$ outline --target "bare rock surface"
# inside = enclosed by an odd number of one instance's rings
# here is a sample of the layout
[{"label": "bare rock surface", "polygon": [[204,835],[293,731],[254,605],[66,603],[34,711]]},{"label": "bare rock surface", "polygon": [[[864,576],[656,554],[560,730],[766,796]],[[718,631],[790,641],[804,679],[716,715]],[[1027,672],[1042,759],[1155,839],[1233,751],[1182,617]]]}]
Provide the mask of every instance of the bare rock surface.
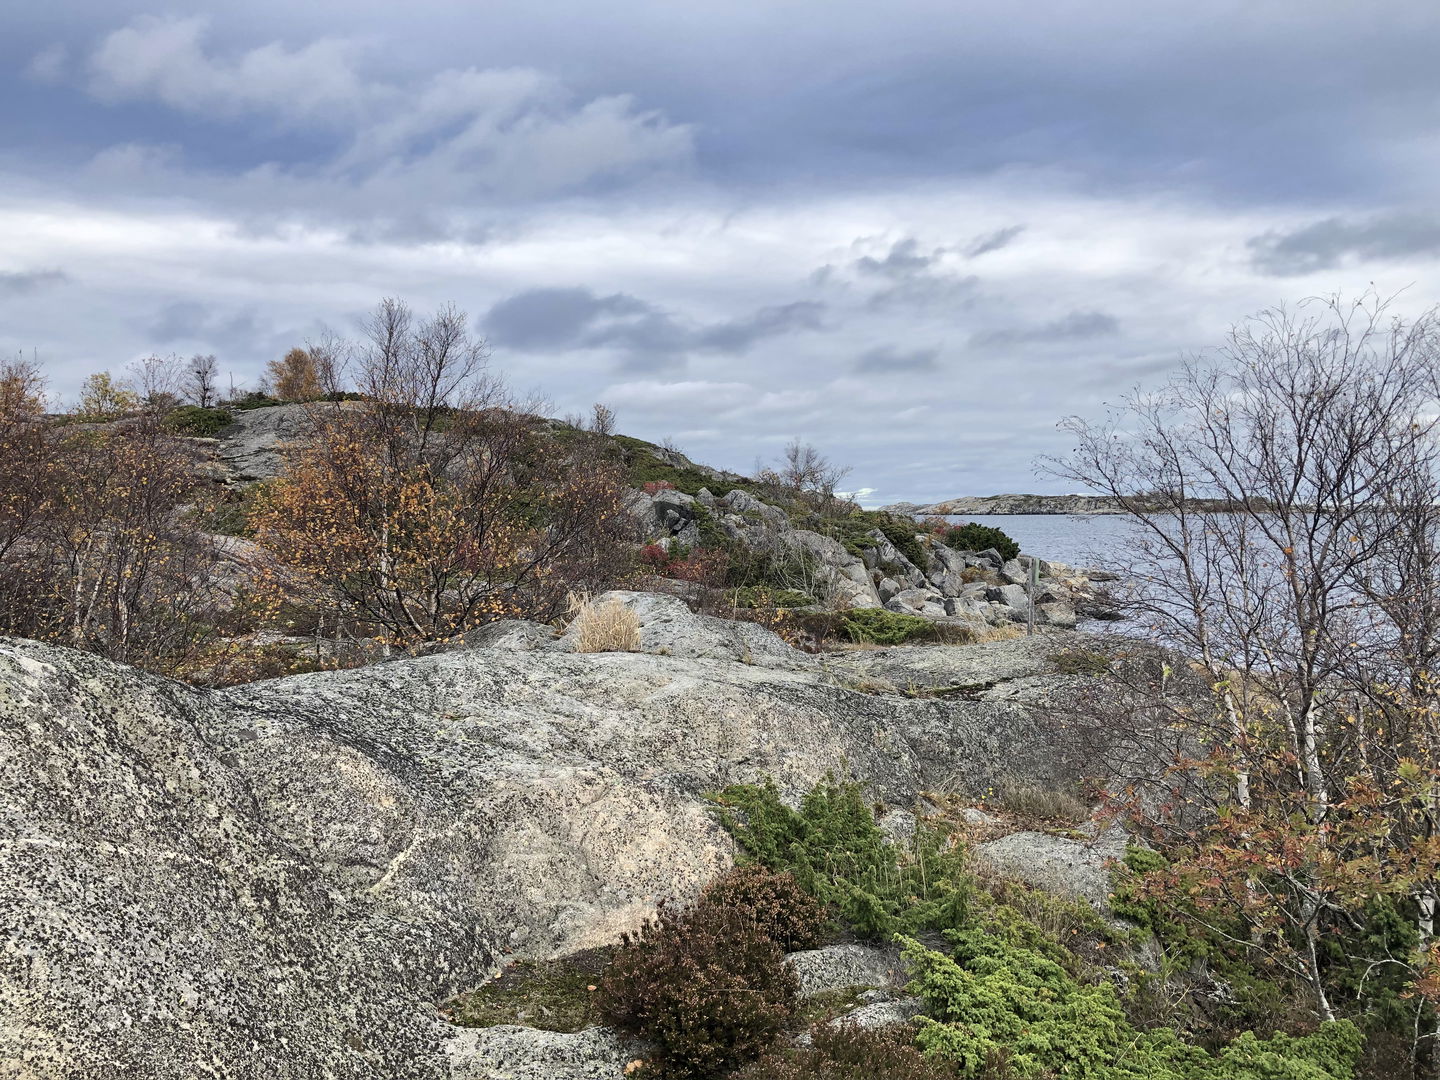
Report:
[{"label": "bare rock surface", "polygon": [[574,1033],[553,1032],[515,1025],[503,1025],[494,1027],[459,1031],[445,1046],[453,1080],[615,1080],[621,1076],[626,1065],[638,1056],[637,1050],[610,1029],[597,1027]]},{"label": "bare rock surface", "polygon": [[811,997],[821,993],[858,987],[903,987],[907,980],[907,971],[898,949],[850,943],[791,953],[785,959],[797,976],[801,997]]},{"label": "bare rock surface", "polygon": [[231,482],[245,483],[274,479],[283,471],[286,448],[304,439],[309,430],[306,405],[287,404],[237,412],[234,423],[219,431],[216,453],[219,462]]},{"label": "bare rock surface", "polygon": [[1115,646],[1112,638],[1076,632],[1060,635],[1049,633],[962,646],[909,646],[835,654],[824,659],[828,669],[853,675],[887,679],[901,688],[962,691],[974,695],[999,699],[1012,697],[1016,681],[1032,681],[1041,693],[1066,684],[1067,677],[1056,674],[1054,655],[1068,649],[1084,649],[1102,652]]},{"label": "bare rock surface", "polygon": [[[814,658],[790,646],[773,633],[753,623],[694,614],[680,598],[660,594],[617,590],[602,594],[593,601],[598,604],[618,602],[636,613],[641,631],[640,652],[696,659],[711,659],[786,668],[813,668],[817,664]],[[574,651],[574,634],[567,631],[555,644],[556,649]]]},{"label": "bare rock surface", "polygon": [[1123,830],[1113,828],[1092,839],[1073,839],[1036,832],[1017,832],[977,846],[975,855],[1003,876],[1015,879],[1054,894],[1087,901],[1102,914],[1110,913],[1111,863],[1124,858],[1128,839]]},{"label": "bare rock surface", "polygon": [[[458,1075],[436,1004],[482,983],[511,957],[543,958],[614,941],[668,897],[690,897],[731,862],[734,849],[701,798],[702,792],[770,775],[793,798],[829,773],[864,777],[889,806],[912,806],[924,789],[978,793],[1012,779],[1044,785],[1064,775],[1068,764],[1044,712],[1010,701],[861,694],[774,638],[750,640],[750,663],[724,657],[703,621],[688,624],[669,604],[635,598],[666,629],[672,653],[566,653],[540,631],[513,625],[491,631],[484,647],[204,692],[68,649],[0,639],[0,1078],[114,1078],[430,1079]],[[966,648],[876,650],[873,662],[945,683],[972,677]],[[1038,667],[999,650],[982,662],[1019,676]]]}]

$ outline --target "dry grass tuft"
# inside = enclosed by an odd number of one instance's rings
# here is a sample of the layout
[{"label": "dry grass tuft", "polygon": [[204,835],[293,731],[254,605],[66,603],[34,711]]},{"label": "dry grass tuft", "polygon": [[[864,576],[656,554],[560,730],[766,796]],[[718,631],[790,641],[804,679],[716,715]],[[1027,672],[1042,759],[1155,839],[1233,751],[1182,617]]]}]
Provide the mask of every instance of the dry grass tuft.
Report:
[{"label": "dry grass tuft", "polygon": [[1089,807],[1074,795],[1062,790],[1031,785],[1015,785],[1006,787],[1002,792],[1000,804],[1004,809],[1020,818],[1049,823],[1072,825],[1085,821],[1089,816]]},{"label": "dry grass tuft", "polygon": [[583,653],[614,651],[638,652],[642,644],[639,618],[635,611],[614,598],[600,603],[583,594],[571,593],[569,597],[571,620],[570,626],[575,632],[576,651]]}]

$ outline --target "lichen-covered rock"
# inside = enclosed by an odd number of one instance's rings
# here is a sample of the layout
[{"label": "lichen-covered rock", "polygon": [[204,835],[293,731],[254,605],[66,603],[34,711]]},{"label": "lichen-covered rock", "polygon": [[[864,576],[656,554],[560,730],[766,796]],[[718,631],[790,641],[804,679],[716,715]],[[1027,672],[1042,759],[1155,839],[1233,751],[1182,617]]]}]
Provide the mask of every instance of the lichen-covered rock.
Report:
[{"label": "lichen-covered rock", "polygon": [[1015,879],[1054,894],[1087,901],[1101,913],[1108,915],[1111,889],[1111,864],[1125,856],[1127,838],[1122,829],[1114,828],[1091,840],[1077,840],[1035,832],[1018,832],[977,846],[974,854],[1003,876]]},{"label": "lichen-covered rock", "polygon": [[[219,431],[216,450],[218,461],[231,483],[247,483],[274,479],[284,470],[288,448],[306,441],[312,430],[308,411],[312,406],[300,404],[288,404],[237,412],[234,423]],[[335,408],[351,407],[340,402]]]},{"label": "lichen-covered rock", "polygon": [[639,1051],[609,1028],[595,1027],[574,1033],[554,1032],[513,1025],[461,1030],[447,1042],[445,1049],[451,1071],[451,1080],[618,1080],[628,1063],[638,1058]]},{"label": "lichen-covered rock", "polygon": [[907,969],[897,949],[856,944],[841,944],[787,954],[786,961],[796,975],[801,997],[811,997],[821,993],[858,987],[902,987],[907,979]]},{"label": "lichen-covered rock", "polygon": [[[639,620],[642,652],[689,658],[726,660],[769,667],[810,668],[817,664],[813,657],[790,646],[773,633],[753,623],[697,615],[680,599],[666,595],[615,590],[595,597],[594,604],[617,602],[635,612]],[[561,650],[574,649],[574,635],[567,631],[554,645]]]},{"label": "lichen-covered rock", "polygon": [[890,999],[868,1003],[829,1021],[829,1027],[848,1025],[864,1029],[891,1027],[910,1022],[923,1011],[923,1001],[913,997],[895,997]]},{"label": "lichen-covered rock", "polygon": [[[829,773],[865,778],[890,805],[909,806],[928,788],[977,794],[1007,782],[1052,783],[1070,768],[1045,719],[1017,702],[871,695],[850,690],[815,664],[753,663],[704,655],[706,624],[672,623],[677,654],[560,652],[522,627],[493,633],[490,646],[204,692],[64,648],[0,640],[0,1062],[25,1080],[53,1078],[439,1080],[451,1069],[435,1004],[481,983],[512,957],[540,958],[614,941],[666,897],[689,898],[732,861],[733,845],[704,804],[702,792],[770,776],[793,799]],[[923,655],[927,677],[968,670],[965,649],[894,649],[897,675]],[[757,655],[785,656],[773,637]]]}]

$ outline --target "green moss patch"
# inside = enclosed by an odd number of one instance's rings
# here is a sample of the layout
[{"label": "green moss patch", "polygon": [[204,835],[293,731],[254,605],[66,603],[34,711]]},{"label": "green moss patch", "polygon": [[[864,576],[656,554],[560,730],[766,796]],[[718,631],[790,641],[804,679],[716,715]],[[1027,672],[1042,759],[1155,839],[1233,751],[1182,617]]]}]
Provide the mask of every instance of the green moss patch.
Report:
[{"label": "green moss patch", "polygon": [[601,1023],[596,1003],[595,988],[609,960],[611,949],[595,949],[548,961],[521,961],[511,964],[493,981],[469,993],[458,996],[441,1006],[441,1012],[451,1023],[468,1027],[487,1027],[515,1024],[556,1032],[577,1032]]}]

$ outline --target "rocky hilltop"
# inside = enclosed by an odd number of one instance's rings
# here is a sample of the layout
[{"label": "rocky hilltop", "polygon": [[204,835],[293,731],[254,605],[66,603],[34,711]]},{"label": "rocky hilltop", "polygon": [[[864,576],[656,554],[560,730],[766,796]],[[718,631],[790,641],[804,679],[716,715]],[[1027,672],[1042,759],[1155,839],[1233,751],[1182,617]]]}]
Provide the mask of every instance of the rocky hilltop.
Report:
[{"label": "rocky hilltop", "polygon": [[[630,505],[641,541],[684,550],[715,543],[734,545],[758,556],[792,553],[804,563],[802,584],[824,606],[843,609],[881,608],[978,633],[1027,623],[1031,601],[1024,588],[1032,555],[1005,560],[997,551],[963,552],[949,548],[905,519],[899,534],[856,520],[841,537],[825,531],[827,523],[798,521],[786,509],[756,495],[757,486],[743,477],[698,464],[679,451],[616,435],[610,448],[630,466],[635,480],[650,475],[673,478],[688,492],[667,479],[632,491]],[[306,440],[306,406],[291,404],[242,412],[213,439],[203,440],[210,474],[233,489],[274,479],[282,473],[288,452]],[[1114,610],[1093,584],[1110,578],[1041,561],[1042,588],[1034,599],[1038,625],[1068,630],[1087,617],[1113,618]],[[245,541],[230,539],[234,558],[243,560],[249,550]],[[538,426],[563,434],[565,425],[536,418]],[[1038,499],[1042,496],[1001,496],[1006,499]],[[1019,510],[967,512],[1041,512]]]},{"label": "rocky hilltop", "polygon": [[300,675],[216,691],[199,690],[68,649],[9,638],[0,643],[0,1077],[33,1080],[68,1078],[457,1078],[502,1076],[476,1057],[486,1044],[443,1023],[436,1003],[482,983],[511,957],[547,957],[614,940],[668,896],[689,897],[733,860],[730,840],[707,811],[702,792],[770,775],[793,798],[829,772],[861,777],[888,806],[909,809],[926,789],[976,794],[1013,780],[1053,786],[1076,768],[1050,707],[1076,678],[1055,673],[1053,636],[962,647],[904,648],[810,657],[756,626],[699,617],[671,597],[617,593],[641,618],[640,652],[582,653],[548,626],[495,623],[455,650],[344,671]]},{"label": "rocky hilltop", "polygon": [[1065,495],[1000,494],[989,496],[958,497],[927,505],[900,503],[883,508],[888,511],[921,515],[1057,515],[1080,514],[1119,514],[1124,512],[1115,499],[1109,497],[1073,494]]}]

